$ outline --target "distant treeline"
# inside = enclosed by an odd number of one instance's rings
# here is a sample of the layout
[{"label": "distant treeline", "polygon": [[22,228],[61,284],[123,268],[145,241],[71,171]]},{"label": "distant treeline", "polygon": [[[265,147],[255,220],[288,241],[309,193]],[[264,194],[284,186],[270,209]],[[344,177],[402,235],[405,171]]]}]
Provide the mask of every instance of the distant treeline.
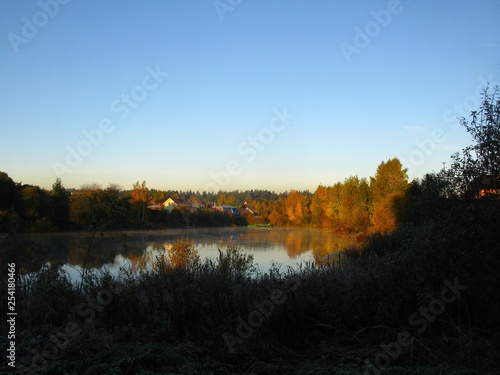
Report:
[{"label": "distant treeline", "polygon": [[[133,184],[133,190],[120,190],[115,184],[104,188],[94,184],[69,190],[64,187],[61,180],[57,179],[50,191],[36,186],[16,183],[4,172],[0,172],[0,232],[44,232],[87,229],[94,230],[117,229],[132,229],[144,227],[179,227],[187,225],[205,227],[269,223],[274,226],[289,226],[326,228],[341,233],[388,233],[396,228],[407,193],[424,187],[432,176],[409,183],[406,171],[398,159],[394,158],[380,164],[374,176],[369,179],[354,176],[330,186],[319,185],[315,192],[291,190],[285,193],[277,193],[265,190],[234,191],[217,193],[185,191],[168,191],[148,189],[145,182]],[[147,208],[155,201],[163,201],[169,198],[187,198],[199,204],[202,208],[195,212],[171,211],[152,211]],[[213,205],[228,205],[240,208],[246,202],[253,206],[255,213],[244,217],[233,217],[213,209]]]},{"label": "distant treeline", "polygon": [[[57,179],[50,190],[13,181],[5,172],[0,172],[0,231],[6,232],[27,231],[39,232],[90,229],[98,230],[111,229],[124,229],[153,226],[166,227],[176,227],[188,225],[204,227],[266,223],[276,226],[309,226],[333,229],[338,232],[359,233],[369,231],[389,231],[395,227],[395,215],[393,204],[408,188],[408,178],[405,170],[397,158],[380,164],[374,177],[369,180],[355,176],[331,186],[318,186],[315,192],[291,190],[285,193],[277,193],[266,190],[228,191],[218,193],[185,191],[169,191],[149,189],[145,182],[133,184],[133,190],[122,190],[114,184],[104,188],[94,184],[84,186],[80,189],[66,189],[61,180]],[[195,212],[169,211],[152,211],[147,208],[153,203],[171,198],[187,198],[203,207]],[[246,203],[253,205],[253,214],[243,217],[232,217],[212,209],[213,205],[227,205],[241,208]]]}]

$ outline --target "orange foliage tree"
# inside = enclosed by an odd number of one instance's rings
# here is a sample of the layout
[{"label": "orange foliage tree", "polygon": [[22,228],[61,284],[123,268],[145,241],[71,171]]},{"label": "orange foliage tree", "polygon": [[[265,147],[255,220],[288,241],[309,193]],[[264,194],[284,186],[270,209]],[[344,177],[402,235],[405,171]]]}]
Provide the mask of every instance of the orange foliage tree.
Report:
[{"label": "orange foliage tree", "polygon": [[310,222],[309,196],[294,190],[291,190],[286,199],[286,213],[290,222],[294,225],[300,226],[304,225],[308,225]]},{"label": "orange foliage tree", "polygon": [[163,251],[157,256],[154,268],[159,271],[170,271],[174,269],[178,269],[191,271],[195,271],[200,265],[200,257],[197,251],[196,251],[194,243],[187,239],[181,238],[174,241],[172,245],[168,248],[166,253]]}]

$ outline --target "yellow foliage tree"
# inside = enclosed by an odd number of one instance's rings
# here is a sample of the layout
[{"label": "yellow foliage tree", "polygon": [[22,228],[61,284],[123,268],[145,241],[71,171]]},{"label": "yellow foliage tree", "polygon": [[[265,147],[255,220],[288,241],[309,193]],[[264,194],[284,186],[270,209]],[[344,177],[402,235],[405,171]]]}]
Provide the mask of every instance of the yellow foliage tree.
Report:
[{"label": "yellow foliage tree", "polygon": [[294,190],[291,190],[286,199],[286,212],[291,223],[295,225],[301,225],[305,223],[305,211],[308,210],[308,204],[307,197],[303,194]]},{"label": "yellow foliage tree", "polygon": [[398,199],[403,197],[409,185],[408,182],[407,169],[404,169],[399,159],[394,158],[382,163],[378,166],[375,177],[372,177],[370,187],[373,199],[373,204],[371,221],[373,226],[373,231],[385,233],[392,231],[397,228],[397,207],[396,203]]},{"label": "yellow foliage tree", "polygon": [[387,233],[392,231],[396,229],[397,225],[397,217],[396,213],[398,200],[405,195],[402,193],[396,192],[388,195],[384,198],[376,203],[373,208],[373,214],[372,219],[373,231],[380,233]]},{"label": "yellow foliage tree", "polygon": [[167,249],[167,254],[163,253],[157,257],[157,262],[154,267],[159,270],[163,270],[180,269],[194,271],[200,264],[200,256],[196,250],[193,242],[186,239],[182,238],[174,241],[170,248]]}]

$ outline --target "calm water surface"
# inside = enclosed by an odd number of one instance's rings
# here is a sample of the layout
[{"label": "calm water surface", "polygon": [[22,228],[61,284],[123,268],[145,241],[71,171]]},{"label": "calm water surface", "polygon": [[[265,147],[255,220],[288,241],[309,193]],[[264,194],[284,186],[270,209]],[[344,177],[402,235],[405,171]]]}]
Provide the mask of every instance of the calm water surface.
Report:
[{"label": "calm water surface", "polygon": [[258,228],[217,228],[213,229],[185,229],[177,230],[112,232],[92,239],[89,234],[69,233],[30,235],[25,238],[36,247],[37,255],[32,257],[33,264],[26,264],[27,271],[34,271],[47,261],[62,263],[64,268],[73,279],[78,279],[88,253],[87,266],[98,270],[105,267],[116,273],[124,265],[136,271],[150,267],[161,249],[168,249],[176,239],[183,237],[193,241],[201,258],[218,258],[218,249],[224,250],[228,245],[236,245],[254,256],[254,262],[263,273],[268,271],[273,261],[281,264],[283,268],[296,265],[306,261],[321,261],[326,255],[338,252],[355,243],[355,237],[348,235],[341,235],[318,229]]}]

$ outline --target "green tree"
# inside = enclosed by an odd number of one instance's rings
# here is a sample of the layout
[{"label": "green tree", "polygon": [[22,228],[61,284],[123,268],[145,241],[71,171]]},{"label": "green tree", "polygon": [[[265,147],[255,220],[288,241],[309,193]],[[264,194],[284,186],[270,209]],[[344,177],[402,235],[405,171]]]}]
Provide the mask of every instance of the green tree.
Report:
[{"label": "green tree", "polygon": [[373,199],[374,202],[378,202],[382,200],[390,194],[397,193],[404,193],[408,186],[408,182],[407,169],[403,167],[399,159],[393,158],[379,164],[375,176],[371,178],[370,186]]},{"label": "green tree", "polygon": [[16,183],[9,177],[7,173],[3,172],[0,172],[0,210],[4,211],[8,211],[13,210],[16,201],[17,195],[17,190]]},{"label": "green tree", "polygon": [[460,118],[460,123],[473,138],[473,144],[463,149],[461,153],[452,154],[452,163],[449,169],[442,171],[441,176],[450,182],[452,189],[451,193],[457,194],[464,197],[477,197],[482,192],[487,194],[492,193],[496,197],[500,188],[500,99],[498,95],[498,87],[496,87],[490,95],[488,87],[484,90],[482,102],[478,111],[472,111],[470,122],[464,118]]},{"label": "green tree", "polygon": [[63,185],[61,179],[57,178],[55,182],[52,186],[52,190],[50,193],[51,201],[50,218],[53,224],[57,226],[60,229],[66,228],[69,223],[69,198],[71,194],[67,192],[67,191]]},{"label": "green tree", "polygon": [[17,205],[17,212],[21,219],[24,230],[37,232],[44,231],[51,231],[55,229],[50,219],[50,210],[51,202],[49,193],[45,190],[39,188],[38,186],[25,185],[20,188],[20,196]]},{"label": "green tree", "polygon": [[351,176],[343,183],[340,192],[340,197],[339,218],[346,231],[351,232],[362,232],[366,230],[370,223],[370,199],[369,186],[366,179],[359,179],[358,176]]},{"label": "green tree", "polygon": [[20,208],[21,216],[25,219],[29,221],[34,221],[38,219],[43,215],[42,210],[44,205],[43,201],[42,193],[38,187],[28,185],[23,187],[21,191]]},{"label": "green tree", "polygon": [[92,231],[102,231],[111,226],[115,220],[115,207],[117,195],[113,190],[104,190],[95,185],[91,185],[73,193],[69,200],[69,217],[71,222]]},{"label": "green tree", "polygon": [[398,224],[404,224],[419,225],[426,221],[441,219],[446,216],[452,202],[450,199],[447,199],[447,191],[449,187],[449,183],[438,175],[434,174],[427,174],[421,179],[417,179],[411,182],[404,198],[400,202],[397,209],[398,213]]},{"label": "green tree", "polygon": [[119,228],[124,228],[128,227],[129,223],[129,219],[131,215],[131,206],[129,201],[129,197],[122,194],[119,185],[111,184],[105,189],[104,194],[108,203],[111,207],[111,212],[112,218],[111,218],[109,226],[116,229]]}]

